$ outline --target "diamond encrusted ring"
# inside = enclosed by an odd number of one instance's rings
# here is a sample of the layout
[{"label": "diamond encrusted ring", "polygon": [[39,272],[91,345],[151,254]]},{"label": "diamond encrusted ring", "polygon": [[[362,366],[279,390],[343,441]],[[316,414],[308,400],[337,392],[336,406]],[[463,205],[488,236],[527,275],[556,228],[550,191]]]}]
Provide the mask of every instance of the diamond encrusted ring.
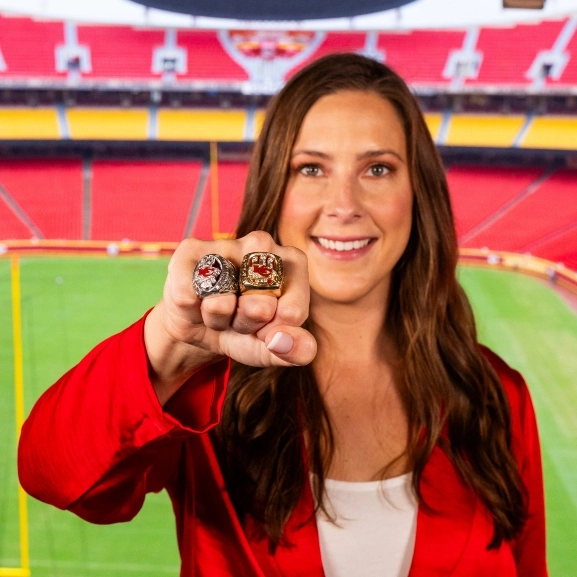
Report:
[{"label": "diamond encrusted ring", "polygon": [[280,297],[282,292],[283,278],[283,265],[281,257],[271,253],[265,252],[254,252],[245,255],[242,262],[239,281],[241,294],[253,293],[264,294],[270,294],[276,297]]},{"label": "diamond encrusted ring", "polygon": [[202,298],[218,294],[235,293],[238,291],[238,276],[236,267],[229,260],[218,254],[207,254],[199,260],[194,270],[193,277],[193,284],[196,294]]}]

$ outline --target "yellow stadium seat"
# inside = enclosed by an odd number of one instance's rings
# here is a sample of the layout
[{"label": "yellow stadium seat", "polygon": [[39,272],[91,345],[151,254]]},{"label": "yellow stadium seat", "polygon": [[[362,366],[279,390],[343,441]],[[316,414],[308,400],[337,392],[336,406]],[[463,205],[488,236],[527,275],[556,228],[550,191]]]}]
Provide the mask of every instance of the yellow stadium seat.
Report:
[{"label": "yellow stadium seat", "polygon": [[442,122],[443,115],[439,113],[425,113],[425,120],[432,138],[435,142],[437,140]]},{"label": "yellow stadium seat", "polygon": [[149,117],[147,109],[121,109],[99,108],[74,108],[66,111],[69,130],[71,139],[101,140],[146,140],[148,136],[148,127]]},{"label": "yellow stadium seat", "polygon": [[522,147],[531,148],[556,149],[577,149],[577,117],[548,116],[534,118],[521,144]]},{"label": "yellow stadium seat", "polygon": [[266,110],[256,110],[254,118],[254,132],[253,137],[255,141],[260,134],[266,113]]},{"label": "yellow stadium seat", "polygon": [[0,108],[0,139],[61,139],[59,127],[57,112],[55,108]]},{"label": "yellow stadium seat", "polygon": [[444,144],[456,146],[506,147],[512,146],[525,121],[525,116],[519,115],[513,115],[509,116],[497,115],[453,114],[451,119]]},{"label": "yellow stadium seat", "polygon": [[245,110],[182,110],[160,109],[157,116],[158,132],[158,140],[213,141],[243,141],[244,137],[247,114]]}]

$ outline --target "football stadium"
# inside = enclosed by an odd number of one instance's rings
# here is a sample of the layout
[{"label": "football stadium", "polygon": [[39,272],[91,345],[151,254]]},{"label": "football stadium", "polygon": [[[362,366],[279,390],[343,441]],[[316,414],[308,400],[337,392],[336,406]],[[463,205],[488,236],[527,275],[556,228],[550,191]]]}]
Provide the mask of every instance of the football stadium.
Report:
[{"label": "football stadium", "polygon": [[149,495],[141,512],[132,522],[99,527],[26,496],[19,486],[16,465],[17,440],[22,422],[39,396],[101,340],[133,323],[160,300],[169,257],[183,238],[232,238],[240,211],[250,155],[270,98],[299,68],[332,52],[357,52],[386,63],[399,73],[417,96],[446,168],[460,245],[459,279],[474,307],[480,339],[525,376],[535,405],[541,439],[545,482],[548,563],[551,577],[576,575],[577,543],[577,1],[572,9],[556,15],[543,10],[514,10],[520,20],[430,27],[391,24],[377,29],[343,17],[315,29],[315,21],[283,21],[177,18],[171,24],[84,19],[76,13],[68,17],[0,5],[0,423],[0,577],[153,577],[179,574],[179,558],[170,501],[165,492]]}]

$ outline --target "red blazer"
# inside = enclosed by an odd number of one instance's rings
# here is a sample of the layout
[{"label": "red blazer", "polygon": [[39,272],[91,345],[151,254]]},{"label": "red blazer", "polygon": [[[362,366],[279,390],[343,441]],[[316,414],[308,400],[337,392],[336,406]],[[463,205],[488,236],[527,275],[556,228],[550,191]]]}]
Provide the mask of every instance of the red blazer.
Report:
[{"label": "red blazer", "polygon": [[[19,476],[24,489],[33,496],[95,523],[110,523],[129,520],[137,514],[148,491],[168,490],[174,506],[182,565],[181,577],[323,577],[323,572],[311,492],[307,482],[298,506],[285,527],[289,545],[279,547],[274,555],[269,554],[266,541],[257,539],[253,520],[241,525],[231,502],[207,432],[218,422],[229,372],[224,361],[200,370],[162,409],[148,378],[147,358],[143,342],[143,319],[124,331],[104,341],[41,396],[23,427],[19,449]],[[418,507],[416,541],[409,577],[451,576],[456,577],[546,577],[544,511],[541,462],[535,418],[529,394],[521,376],[488,350],[487,356],[500,375],[509,399],[512,415],[513,447],[529,496],[529,521],[517,541],[503,543],[499,550],[486,550],[494,529],[488,511],[464,484],[441,449],[434,449],[421,479],[421,493],[434,512]]]}]

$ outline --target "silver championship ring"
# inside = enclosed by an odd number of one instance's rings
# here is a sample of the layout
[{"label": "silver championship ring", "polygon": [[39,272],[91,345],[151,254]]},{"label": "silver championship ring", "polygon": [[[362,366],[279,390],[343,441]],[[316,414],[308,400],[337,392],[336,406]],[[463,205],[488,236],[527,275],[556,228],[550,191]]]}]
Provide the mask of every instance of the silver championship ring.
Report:
[{"label": "silver championship ring", "polygon": [[193,284],[196,294],[202,298],[218,294],[235,293],[238,291],[238,276],[236,268],[229,260],[218,254],[208,254],[201,258],[198,262],[194,270],[193,277]]}]

